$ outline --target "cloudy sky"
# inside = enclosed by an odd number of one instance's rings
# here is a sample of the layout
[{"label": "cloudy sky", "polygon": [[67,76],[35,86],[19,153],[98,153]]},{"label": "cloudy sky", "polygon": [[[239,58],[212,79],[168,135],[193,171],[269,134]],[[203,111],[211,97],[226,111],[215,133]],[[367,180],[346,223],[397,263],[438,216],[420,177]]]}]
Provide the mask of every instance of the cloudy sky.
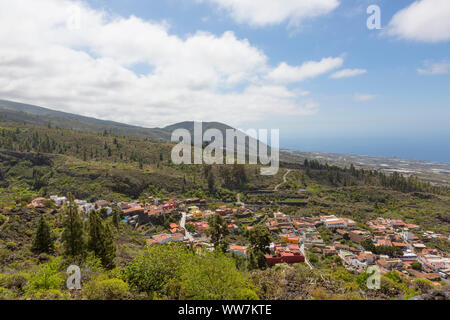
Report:
[{"label": "cloudy sky", "polygon": [[[59,0],[0,0],[0,98],[39,105],[59,110],[148,127],[163,126],[186,120],[220,121],[243,128],[281,128],[282,146],[321,151],[390,155],[446,161],[450,160],[450,1],[446,0],[257,0],[91,0],[81,1]],[[367,9],[373,3],[381,8],[382,30],[368,30],[366,23],[368,18]]]}]

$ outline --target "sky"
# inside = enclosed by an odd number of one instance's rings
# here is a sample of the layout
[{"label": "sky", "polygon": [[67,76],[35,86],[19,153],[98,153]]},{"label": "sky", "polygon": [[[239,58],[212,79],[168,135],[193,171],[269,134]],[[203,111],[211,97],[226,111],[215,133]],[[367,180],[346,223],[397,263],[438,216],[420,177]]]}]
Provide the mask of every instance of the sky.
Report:
[{"label": "sky", "polygon": [[[161,127],[181,121],[219,121],[239,128],[280,129],[281,147],[312,151],[376,155],[450,162],[450,1],[446,0],[194,0],[90,0],[82,1],[60,0],[0,0],[0,98],[39,105],[58,110],[148,127]],[[381,14],[381,29],[369,29],[367,8],[377,4]]]}]

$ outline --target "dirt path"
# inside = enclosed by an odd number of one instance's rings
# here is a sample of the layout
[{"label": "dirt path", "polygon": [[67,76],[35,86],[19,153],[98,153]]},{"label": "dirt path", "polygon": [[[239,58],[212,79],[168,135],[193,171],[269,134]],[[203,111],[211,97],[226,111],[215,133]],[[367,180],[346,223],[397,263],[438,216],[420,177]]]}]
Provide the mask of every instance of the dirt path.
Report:
[{"label": "dirt path", "polygon": [[289,168],[285,174],[284,174],[283,178],[283,182],[279,184],[275,187],[274,191],[278,191],[278,190],[281,186],[283,184],[287,182],[287,177],[292,170],[290,169]]}]

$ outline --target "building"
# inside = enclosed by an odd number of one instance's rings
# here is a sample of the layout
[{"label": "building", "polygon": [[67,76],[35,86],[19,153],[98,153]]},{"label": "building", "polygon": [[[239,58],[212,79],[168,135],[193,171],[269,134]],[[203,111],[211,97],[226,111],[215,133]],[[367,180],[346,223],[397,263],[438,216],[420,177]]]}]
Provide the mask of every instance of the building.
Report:
[{"label": "building", "polygon": [[235,245],[237,244],[232,244],[229,249],[229,252],[238,256],[240,256],[244,258],[247,258],[247,247],[243,246]]},{"label": "building", "polygon": [[353,242],[357,243],[361,243],[370,239],[371,236],[369,232],[360,230],[352,230],[348,232],[349,237]]},{"label": "building", "polygon": [[291,264],[304,263],[305,259],[305,258],[302,253],[292,252],[281,252],[281,253],[274,255],[265,255],[266,261],[269,266],[272,266],[276,264],[284,263]]}]

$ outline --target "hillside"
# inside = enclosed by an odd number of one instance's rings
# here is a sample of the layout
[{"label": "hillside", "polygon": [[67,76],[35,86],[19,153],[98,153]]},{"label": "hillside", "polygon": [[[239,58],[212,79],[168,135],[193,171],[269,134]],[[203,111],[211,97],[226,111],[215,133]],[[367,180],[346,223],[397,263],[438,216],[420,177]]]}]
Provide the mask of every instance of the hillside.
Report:
[{"label": "hillside", "polygon": [[[316,160],[285,162],[276,176],[259,176],[258,165],[211,166],[174,165],[169,159],[173,144],[163,140],[156,141],[147,137],[125,137],[106,132],[82,132],[49,125],[25,124],[4,119],[0,124],[0,299],[184,299],[194,297],[200,299],[378,299],[403,299],[428,292],[428,288],[417,287],[421,283],[397,277],[394,271],[383,277],[386,289],[375,293],[361,285],[366,273],[354,274],[345,269],[339,257],[325,257],[308,250],[306,254],[315,267],[311,270],[305,264],[255,268],[251,258],[246,259],[230,254],[209,254],[203,257],[193,254],[188,245],[150,245],[156,236],[171,233],[171,224],[180,223],[181,215],[177,210],[147,225],[136,227],[126,220],[114,223],[114,217],[99,218],[100,224],[105,226],[112,251],[112,266],[108,267],[98,258],[102,251],[93,257],[88,255],[80,266],[87,277],[80,293],[69,292],[64,286],[65,269],[73,262],[64,255],[64,234],[68,209],[47,201],[44,208],[28,208],[34,198],[73,194],[77,198],[92,203],[102,199],[113,205],[120,201],[145,203],[152,195],[164,201],[175,199],[188,203],[186,199],[194,197],[205,199],[205,207],[214,210],[224,205],[238,211],[243,202],[255,214],[249,217],[234,216],[237,232],[226,235],[227,244],[248,245],[250,228],[261,227],[279,211],[295,219],[305,219],[327,215],[334,215],[351,219],[364,229],[368,222],[379,217],[402,220],[445,235],[450,234],[450,194],[448,188],[434,186],[412,177],[406,178],[396,173],[389,176],[377,171],[327,165]],[[36,253],[33,244],[42,218],[50,225],[54,247],[46,253]],[[428,248],[450,249],[447,239],[423,239]],[[90,231],[95,217],[91,214],[81,222],[86,236],[92,238]],[[332,244],[336,236],[319,228],[320,235],[327,244]],[[194,285],[205,279],[213,279],[210,289]],[[272,234],[273,241],[279,241],[280,235]],[[172,280],[157,276],[169,274]],[[41,279],[52,279],[51,286]],[[189,129],[189,123],[179,125]],[[84,253],[93,253],[88,247]]]},{"label": "hillside", "polygon": [[[0,122],[8,122],[41,126],[50,126],[92,133],[104,133],[124,137],[162,140],[169,141],[174,130],[179,129],[187,129],[193,138],[194,132],[194,123],[190,121],[181,122],[162,128],[146,128],[81,116],[64,112],[56,111],[46,108],[8,101],[0,100]],[[293,163],[302,164],[305,159],[314,159],[324,164],[326,163],[344,167],[354,164],[357,169],[376,170],[389,174],[397,172],[407,176],[411,175],[434,184],[445,185],[450,185],[450,165],[446,163],[439,163],[405,159],[353,155],[310,152],[291,150],[280,150],[280,160],[285,163]],[[217,122],[204,122],[203,127],[203,132],[211,128],[218,129],[226,140],[226,130],[233,128],[225,124]],[[249,149],[249,141],[255,142],[254,138],[248,137],[246,143],[246,153]]]}]

